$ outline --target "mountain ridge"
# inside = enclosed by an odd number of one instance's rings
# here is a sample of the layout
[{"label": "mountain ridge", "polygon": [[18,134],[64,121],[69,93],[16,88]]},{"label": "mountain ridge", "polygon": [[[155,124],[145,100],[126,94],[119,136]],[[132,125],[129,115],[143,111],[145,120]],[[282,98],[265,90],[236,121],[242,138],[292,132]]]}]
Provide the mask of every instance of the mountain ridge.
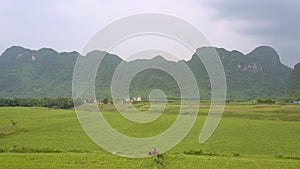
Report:
[{"label": "mountain ridge", "polygon": [[287,93],[292,96],[293,96],[298,99],[300,99],[300,62],[298,63],[294,66],[294,68],[289,77],[288,86],[289,86],[288,89]]},{"label": "mountain ridge", "polygon": [[[0,89],[0,98],[19,97],[23,98],[32,97],[71,97],[71,91],[72,75],[74,66],[79,53],[75,51],[69,52],[58,52],[50,48],[43,48],[36,50],[32,50],[17,46],[12,46],[4,51],[0,56]],[[229,51],[223,48],[209,47],[202,47],[197,49],[197,54],[205,53],[210,50],[214,50],[218,53],[224,68],[226,76],[228,89],[228,99],[253,99],[259,97],[278,97],[284,95],[285,91],[289,91],[291,75],[294,70],[281,63],[279,55],[272,47],[265,46],[261,46],[254,49],[249,54],[244,54],[236,50]],[[193,72],[199,86],[201,97],[209,99],[210,95],[210,84],[205,67],[199,58],[195,54],[188,60],[170,61],[161,56],[156,56],[151,59],[138,59],[126,62],[117,55],[104,52],[106,53],[103,62],[106,66],[99,68],[96,80],[96,95],[101,98],[110,96],[110,82],[114,71],[120,63],[125,62],[130,66],[137,66],[143,62],[150,62],[156,60],[163,63],[179,64],[181,62],[185,62]],[[178,89],[170,89],[168,86],[176,87],[172,78],[162,72],[151,70],[147,70],[136,76],[131,85],[132,95],[139,95],[147,97],[151,88],[160,86],[155,84],[149,79],[153,79],[158,84],[168,91],[170,97],[174,97],[178,96]],[[94,55],[99,55],[101,51],[91,51],[85,56]]]},{"label": "mountain ridge", "polygon": [[[55,54],[62,54],[75,53],[79,55],[81,54],[77,51],[65,51],[59,52],[51,48],[45,47],[40,48],[35,50],[28,48],[27,48],[20,46],[12,46],[4,50],[0,56],[0,57],[4,55],[6,53],[11,50],[18,51],[22,50],[27,51],[29,51],[33,53],[45,52]],[[200,47],[196,50],[198,51],[199,50],[213,48],[220,51],[223,50],[227,52],[238,53],[241,55],[245,55],[245,56],[249,55],[254,52],[261,49],[262,48],[266,48],[275,53],[276,53],[277,56],[276,61],[278,58],[278,60],[281,64],[280,58],[278,54],[275,50],[275,49],[269,46],[266,46],[262,45],[264,46],[259,46],[255,48],[251,51],[249,53],[245,54],[237,50],[228,50],[224,48],[211,46],[206,46]],[[192,55],[189,59],[185,60],[183,59],[176,61],[171,60],[167,59],[162,56],[158,55],[157,55],[150,59],[141,59],[144,60],[149,60],[159,57],[165,60],[170,61],[177,62],[184,61],[186,62],[191,60],[194,55]],[[86,55],[89,55],[94,52],[104,52],[110,55],[114,55],[119,57],[122,61],[127,61],[123,59],[116,54],[106,52],[106,51],[97,50],[93,50],[89,52],[88,51]],[[137,60],[142,60],[140,59],[134,59],[129,62]],[[50,55],[49,53],[48,55]]]}]

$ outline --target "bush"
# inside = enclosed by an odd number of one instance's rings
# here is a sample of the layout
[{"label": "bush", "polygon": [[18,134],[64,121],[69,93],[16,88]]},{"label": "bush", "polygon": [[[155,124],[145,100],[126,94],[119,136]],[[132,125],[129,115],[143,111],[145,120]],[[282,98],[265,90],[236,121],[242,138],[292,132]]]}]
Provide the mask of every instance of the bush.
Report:
[{"label": "bush", "polygon": [[102,100],[103,105],[104,104],[108,104],[108,99],[106,98]]},{"label": "bush", "polygon": [[184,154],[191,155],[203,155],[203,151],[201,150],[188,150],[186,151],[185,149]]},{"label": "bush", "polygon": [[260,98],[256,100],[257,104],[274,104],[275,102],[275,101],[269,98],[265,99],[262,99]]}]

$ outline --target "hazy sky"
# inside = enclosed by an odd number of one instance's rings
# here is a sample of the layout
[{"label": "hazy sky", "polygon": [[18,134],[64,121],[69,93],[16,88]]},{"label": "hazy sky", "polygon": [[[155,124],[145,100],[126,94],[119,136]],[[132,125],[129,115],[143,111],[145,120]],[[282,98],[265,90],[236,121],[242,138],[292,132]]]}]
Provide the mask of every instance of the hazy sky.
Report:
[{"label": "hazy sky", "polygon": [[188,21],[195,26],[208,38],[212,45],[225,48],[229,50],[235,49],[247,53],[260,45],[268,45],[274,47],[279,54],[283,63],[291,67],[296,63],[300,61],[300,55],[298,51],[300,44],[300,1],[298,0],[182,0],[128,0],[124,1],[110,0],[46,0],[42,1],[26,0],[0,0],[0,35],[1,39],[0,44],[0,52],[13,45],[18,45],[33,49],[38,49],[44,47],[50,47],[60,51],[81,51],[87,41],[99,30],[106,25],[120,18],[135,14],[144,13],[160,13],[172,15]]}]

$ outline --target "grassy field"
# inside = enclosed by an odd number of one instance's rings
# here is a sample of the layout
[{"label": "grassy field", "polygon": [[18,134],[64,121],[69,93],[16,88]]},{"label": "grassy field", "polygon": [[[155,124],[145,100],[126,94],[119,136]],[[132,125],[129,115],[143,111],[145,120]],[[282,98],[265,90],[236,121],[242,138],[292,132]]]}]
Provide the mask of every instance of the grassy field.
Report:
[{"label": "grassy field", "polygon": [[[164,161],[169,168],[291,168],[300,168],[300,105],[261,105],[239,104],[230,104],[226,105],[225,112],[220,124],[214,134],[205,144],[198,144],[198,138],[209,108],[209,104],[205,103],[201,105],[199,114],[196,123],[186,138],[175,147],[166,153]],[[77,119],[74,110],[58,110],[42,108],[0,108],[0,168],[154,168],[156,164],[154,158],[140,159],[134,159],[119,157],[111,154],[103,150],[91,141],[83,131]],[[130,136],[139,137],[146,137],[155,135],[167,129],[174,121],[177,116],[179,105],[174,103],[168,105],[166,110],[160,118],[153,122],[145,124],[139,124],[130,122],[123,118],[117,113],[112,105],[101,105],[100,107],[104,112],[104,116],[111,126],[120,132]],[[150,105],[143,103],[134,106],[141,110],[146,110]],[[16,123],[14,126],[12,122]]]}]

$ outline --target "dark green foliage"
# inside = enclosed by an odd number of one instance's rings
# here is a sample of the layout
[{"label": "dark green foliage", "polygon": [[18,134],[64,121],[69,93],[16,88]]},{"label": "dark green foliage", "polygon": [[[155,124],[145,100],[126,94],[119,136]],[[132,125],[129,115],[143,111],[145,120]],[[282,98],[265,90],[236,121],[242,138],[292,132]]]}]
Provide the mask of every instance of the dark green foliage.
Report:
[{"label": "dark green foliage", "polygon": [[84,104],[84,100],[83,99],[73,98],[73,102],[75,106],[78,106]]},{"label": "dark green foliage", "polygon": [[213,156],[230,156],[237,157],[241,155],[238,153],[225,153],[209,152],[210,151],[205,152],[200,149],[201,150],[186,150],[182,153],[188,155],[198,155]]},{"label": "dark green foliage", "polygon": [[63,53],[58,53],[51,49],[44,48],[37,51],[21,48],[23,47],[11,47],[4,52],[0,57],[0,89],[0,98],[48,98],[67,97],[71,97],[71,84],[73,69],[78,54],[77,52]]},{"label": "dark green foliage", "polygon": [[[213,49],[217,51],[223,65],[225,72],[227,84],[227,99],[242,100],[257,99],[255,98],[262,97],[264,98],[269,97],[273,97],[271,98],[279,97],[283,95],[286,88],[287,84],[288,77],[291,72],[291,69],[280,62],[279,57],[275,50],[269,47],[262,46],[255,49],[249,54],[245,55],[237,51],[228,51],[224,49],[220,48],[210,48],[212,47],[198,49],[199,55],[204,54]],[[201,72],[198,79],[197,75],[196,80],[200,81],[200,87],[201,91],[207,91],[209,83],[207,76],[207,74],[203,74],[204,70],[204,66],[195,55],[192,60],[188,62],[193,72]]]},{"label": "dark green foliage", "polygon": [[140,96],[144,98],[148,98],[148,95],[149,97],[151,91],[155,89],[159,89],[165,92],[165,94],[169,99],[172,98],[180,98],[180,91],[178,86],[175,80],[170,75],[165,72],[161,70],[152,69],[148,69],[139,73],[135,76],[131,82],[130,89],[129,87],[130,92],[130,96]]},{"label": "dark green foliage", "polygon": [[[49,99],[51,98],[35,99],[30,98],[24,99],[13,98],[11,99],[0,99],[0,107],[45,107],[50,108],[65,109],[69,109],[74,107],[73,102],[73,100],[69,98],[63,98]],[[12,123],[16,123],[14,122],[12,121]]]},{"label": "dark green foliage", "polygon": [[294,99],[300,99],[300,63],[299,63],[294,66],[294,70],[292,72],[289,77],[289,79],[287,95],[291,96]]},{"label": "dark green foliage", "polygon": [[[72,95],[72,81],[73,71],[76,60],[79,56],[77,52],[64,53],[59,53],[51,49],[44,48],[36,51],[27,49],[20,47],[11,47],[4,52],[0,57],[0,98],[54,98],[61,97],[70,98]],[[224,49],[209,47],[198,48],[197,53],[201,55],[207,54],[210,50],[215,49],[219,55],[224,67],[227,83],[227,99],[232,100],[246,100],[260,98],[270,98],[281,97],[285,95],[296,97],[300,95],[300,82],[299,78],[300,66],[295,66],[295,70],[291,73],[292,69],[282,64],[276,51],[269,47],[262,46],[257,48],[250,53],[245,55],[237,51],[228,51]],[[152,89],[159,89],[163,90],[168,98],[176,99],[180,98],[180,91],[178,85],[172,76],[167,73],[160,70],[148,69],[141,72],[135,76],[130,85],[130,89],[129,93],[130,97],[139,96],[147,99]],[[190,68],[193,73],[198,84],[201,99],[210,99],[210,81],[204,65],[195,54],[189,61],[181,61],[177,63],[165,60],[161,57],[156,57],[150,60],[144,60],[142,59],[124,63],[130,68],[137,68],[144,64],[148,64],[154,62],[162,64],[166,66],[179,66],[180,63],[185,62]],[[111,81],[115,70],[123,61],[118,56],[110,54],[106,54],[97,72],[95,83],[95,91],[97,98],[102,99],[107,98],[111,98]],[[86,57],[103,54],[99,51],[93,51]],[[17,103],[25,106],[34,106],[25,100],[23,103]],[[16,103],[9,103],[10,106]],[[87,95],[87,100],[91,97]]]},{"label": "dark green foliage", "polygon": [[265,99],[262,99],[260,98],[256,100],[256,103],[259,104],[274,104],[275,102],[275,101],[269,98]]},{"label": "dark green foliage", "polygon": [[201,150],[186,150],[182,153],[189,155],[203,155],[203,151]]},{"label": "dark green foliage", "polygon": [[300,157],[294,156],[285,156],[281,155],[277,155],[274,157],[281,159],[289,159],[300,160]]},{"label": "dark green foliage", "polygon": [[62,151],[54,149],[47,148],[41,149],[37,149],[24,147],[20,147],[15,145],[16,146],[14,146],[7,150],[7,152],[14,153],[61,153]]},{"label": "dark green foliage", "polygon": [[103,105],[104,104],[108,104],[108,99],[106,98],[102,100]]}]

